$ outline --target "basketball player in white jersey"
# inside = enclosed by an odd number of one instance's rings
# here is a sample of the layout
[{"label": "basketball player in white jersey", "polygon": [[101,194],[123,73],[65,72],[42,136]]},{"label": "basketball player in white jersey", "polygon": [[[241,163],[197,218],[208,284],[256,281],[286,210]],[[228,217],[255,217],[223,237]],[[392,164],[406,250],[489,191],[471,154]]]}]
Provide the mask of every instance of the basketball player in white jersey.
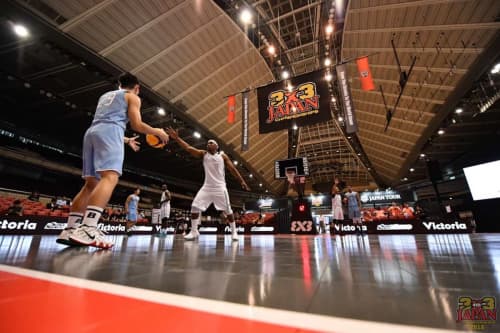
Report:
[{"label": "basketball player in white jersey", "polygon": [[249,191],[250,189],[241,175],[235,167],[227,155],[218,151],[218,143],[214,140],[208,140],[207,145],[207,150],[202,150],[194,148],[180,138],[177,131],[169,127],[167,131],[171,139],[177,141],[182,148],[195,157],[203,159],[203,164],[205,175],[205,179],[203,185],[194,198],[191,209],[191,232],[183,238],[187,240],[193,240],[199,237],[199,233],[197,228],[201,218],[201,212],[205,211],[213,202],[216,209],[223,212],[231,228],[232,237],[233,241],[238,241],[238,237],[232,209],[230,203],[225,178],[225,167],[227,167],[232,175],[238,179],[243,189]]},{"label": "basketball player in white jersey", "polygon": [[171,206],[170,202],[171,198],[171,194],[166,184],[162,184],[162,192],[160,200],[160,221],[163,221],[164,218],[169,219],[170,217]]},{"label": "basketball player in white jersey", "polygon": [[339,224],[340,229],[339,230],[339,235],[340,235],[344,234],[342,230],[344,217],[343,213],[342,204],[341,192],[339,188],[335,183],[332,187],[332,207],[333,225],[338,224]]},{"label": "basketball player in white jersey", "polygon": [[158,136],[162,142],[167,143],[169,138],[163,129],[151,127],[142,121],[140,111],[141,101],[138,96],[140,84],[137,78],[128,72],[120,76],[119,81],[120,85],[118,90],[110,91],[102,95],[99,99],[93,121],[84,136],[82,157],[83,161],[82,176],[86,182],[72,202],[66,228],[58,237],[57,242],[67,245],[84,245],[107,249],[114,245],[110,242],[105,240],[104,235],[96,226],[113,192],[122,173],[124,154],[123,142],[128,143],[123,133],[129,120],[134,131],[145,134],[152,134]]}]

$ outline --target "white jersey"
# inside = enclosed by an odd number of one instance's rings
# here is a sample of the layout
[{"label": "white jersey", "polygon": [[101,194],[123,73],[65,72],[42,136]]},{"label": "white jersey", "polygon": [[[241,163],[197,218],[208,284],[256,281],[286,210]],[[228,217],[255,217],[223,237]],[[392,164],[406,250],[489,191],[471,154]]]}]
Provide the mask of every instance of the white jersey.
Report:
[{"label": "white jersey", "polygon": [[336,220],[342,220],[344,219],[342,205],[341,195],[339,194],[335,194],[332,198],[332,211],[333,219]]},{"label": "white jersey", "polygon": [[209,189],[218,189],[226,187],[225,176],[225,167],[224,160],[222,156],[222,152],[213,154],[206,152],[203,157],[203,164],[205,175],[205,179],[202,188]]},{"label": "white jersey", "polygon": [[160,202],[162,203],[166,203],[170,201],[165,202],[170,195],[168,194],[170,194],[168,190],[162,192]]}]

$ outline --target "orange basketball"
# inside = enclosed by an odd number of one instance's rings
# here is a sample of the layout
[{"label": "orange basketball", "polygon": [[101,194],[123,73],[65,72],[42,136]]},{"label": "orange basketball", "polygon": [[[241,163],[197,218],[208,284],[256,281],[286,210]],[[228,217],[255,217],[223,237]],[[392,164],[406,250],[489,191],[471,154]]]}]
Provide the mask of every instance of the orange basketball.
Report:
[{"label": "orange basketball", "polygon": [[166,145],[163,143],[162,143],[159,137],[155,135],[149,134],[147,134],[146,137],[146,141],[151,147],[156,148],[162,148]]}]

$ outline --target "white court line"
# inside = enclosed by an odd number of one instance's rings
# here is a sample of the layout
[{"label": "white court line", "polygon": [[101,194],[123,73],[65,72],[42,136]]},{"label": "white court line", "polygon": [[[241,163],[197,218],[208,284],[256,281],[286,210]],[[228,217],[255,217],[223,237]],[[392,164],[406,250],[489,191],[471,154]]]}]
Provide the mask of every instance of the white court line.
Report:
[{"label": "white court line", "polygon": [[0,271],[16,274],[28,277],[62,284],[73,287],[87,289],[99,292],[182,308],[213,314],[296,328],[315,330],[324,332],[347,333],[362,332],[379,333],[417,333],[428,332],[432,333],[447,332],[460,332],[460,331],[421,327],[359,320],[282,310],[212,300],[144,289],[88,280],[4,265],[0,264]]}]

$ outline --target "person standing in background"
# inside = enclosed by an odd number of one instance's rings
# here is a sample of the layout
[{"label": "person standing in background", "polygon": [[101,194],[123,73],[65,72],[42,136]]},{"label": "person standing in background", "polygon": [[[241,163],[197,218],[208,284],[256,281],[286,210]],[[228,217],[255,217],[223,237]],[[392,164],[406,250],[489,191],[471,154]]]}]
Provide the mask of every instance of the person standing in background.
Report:
[{"label": "person standing in background", "polygon": [[355,224],[356,231],[359,235],[363,234],[362,230],[361,211],[361,203],[359,195],[357,192],[352,191],[352,187],[348,185],[348,189],[345,195],[346,199],[348,208],[348,214],[350,219],[352,219],[354,226]]},{"label": "person standing in background", "polygon": [[335,224],[339,224],[339,235],[343,235],[343,229],[342,231],[344,217],[342,205],[342,201],[341,194],[339,187],[334,184],[332,188],[332,212],[333,220],[331,226],[332,230],[336,229],[335,228]]},{"label": "person standing in background", "polygon": [[170,202],[171,198],[171,194],[166,184],[162,184],[162,192],[160,202],[160,222],[161,224],[160,235],[166,234],[167,233],[167,229],[168,219],[170,219],[171,204]]},{"label": "person standing in background", "polygon": [[140,195],[140,188],[135,188],[134,193],[128,196],[125,203],[125,209],[127,222],[126,229],[126,234],[130,236],[132,228],[136,225],[137,222],[139,217],[138,214],[138,204],[140,200],[139,193]]}]

